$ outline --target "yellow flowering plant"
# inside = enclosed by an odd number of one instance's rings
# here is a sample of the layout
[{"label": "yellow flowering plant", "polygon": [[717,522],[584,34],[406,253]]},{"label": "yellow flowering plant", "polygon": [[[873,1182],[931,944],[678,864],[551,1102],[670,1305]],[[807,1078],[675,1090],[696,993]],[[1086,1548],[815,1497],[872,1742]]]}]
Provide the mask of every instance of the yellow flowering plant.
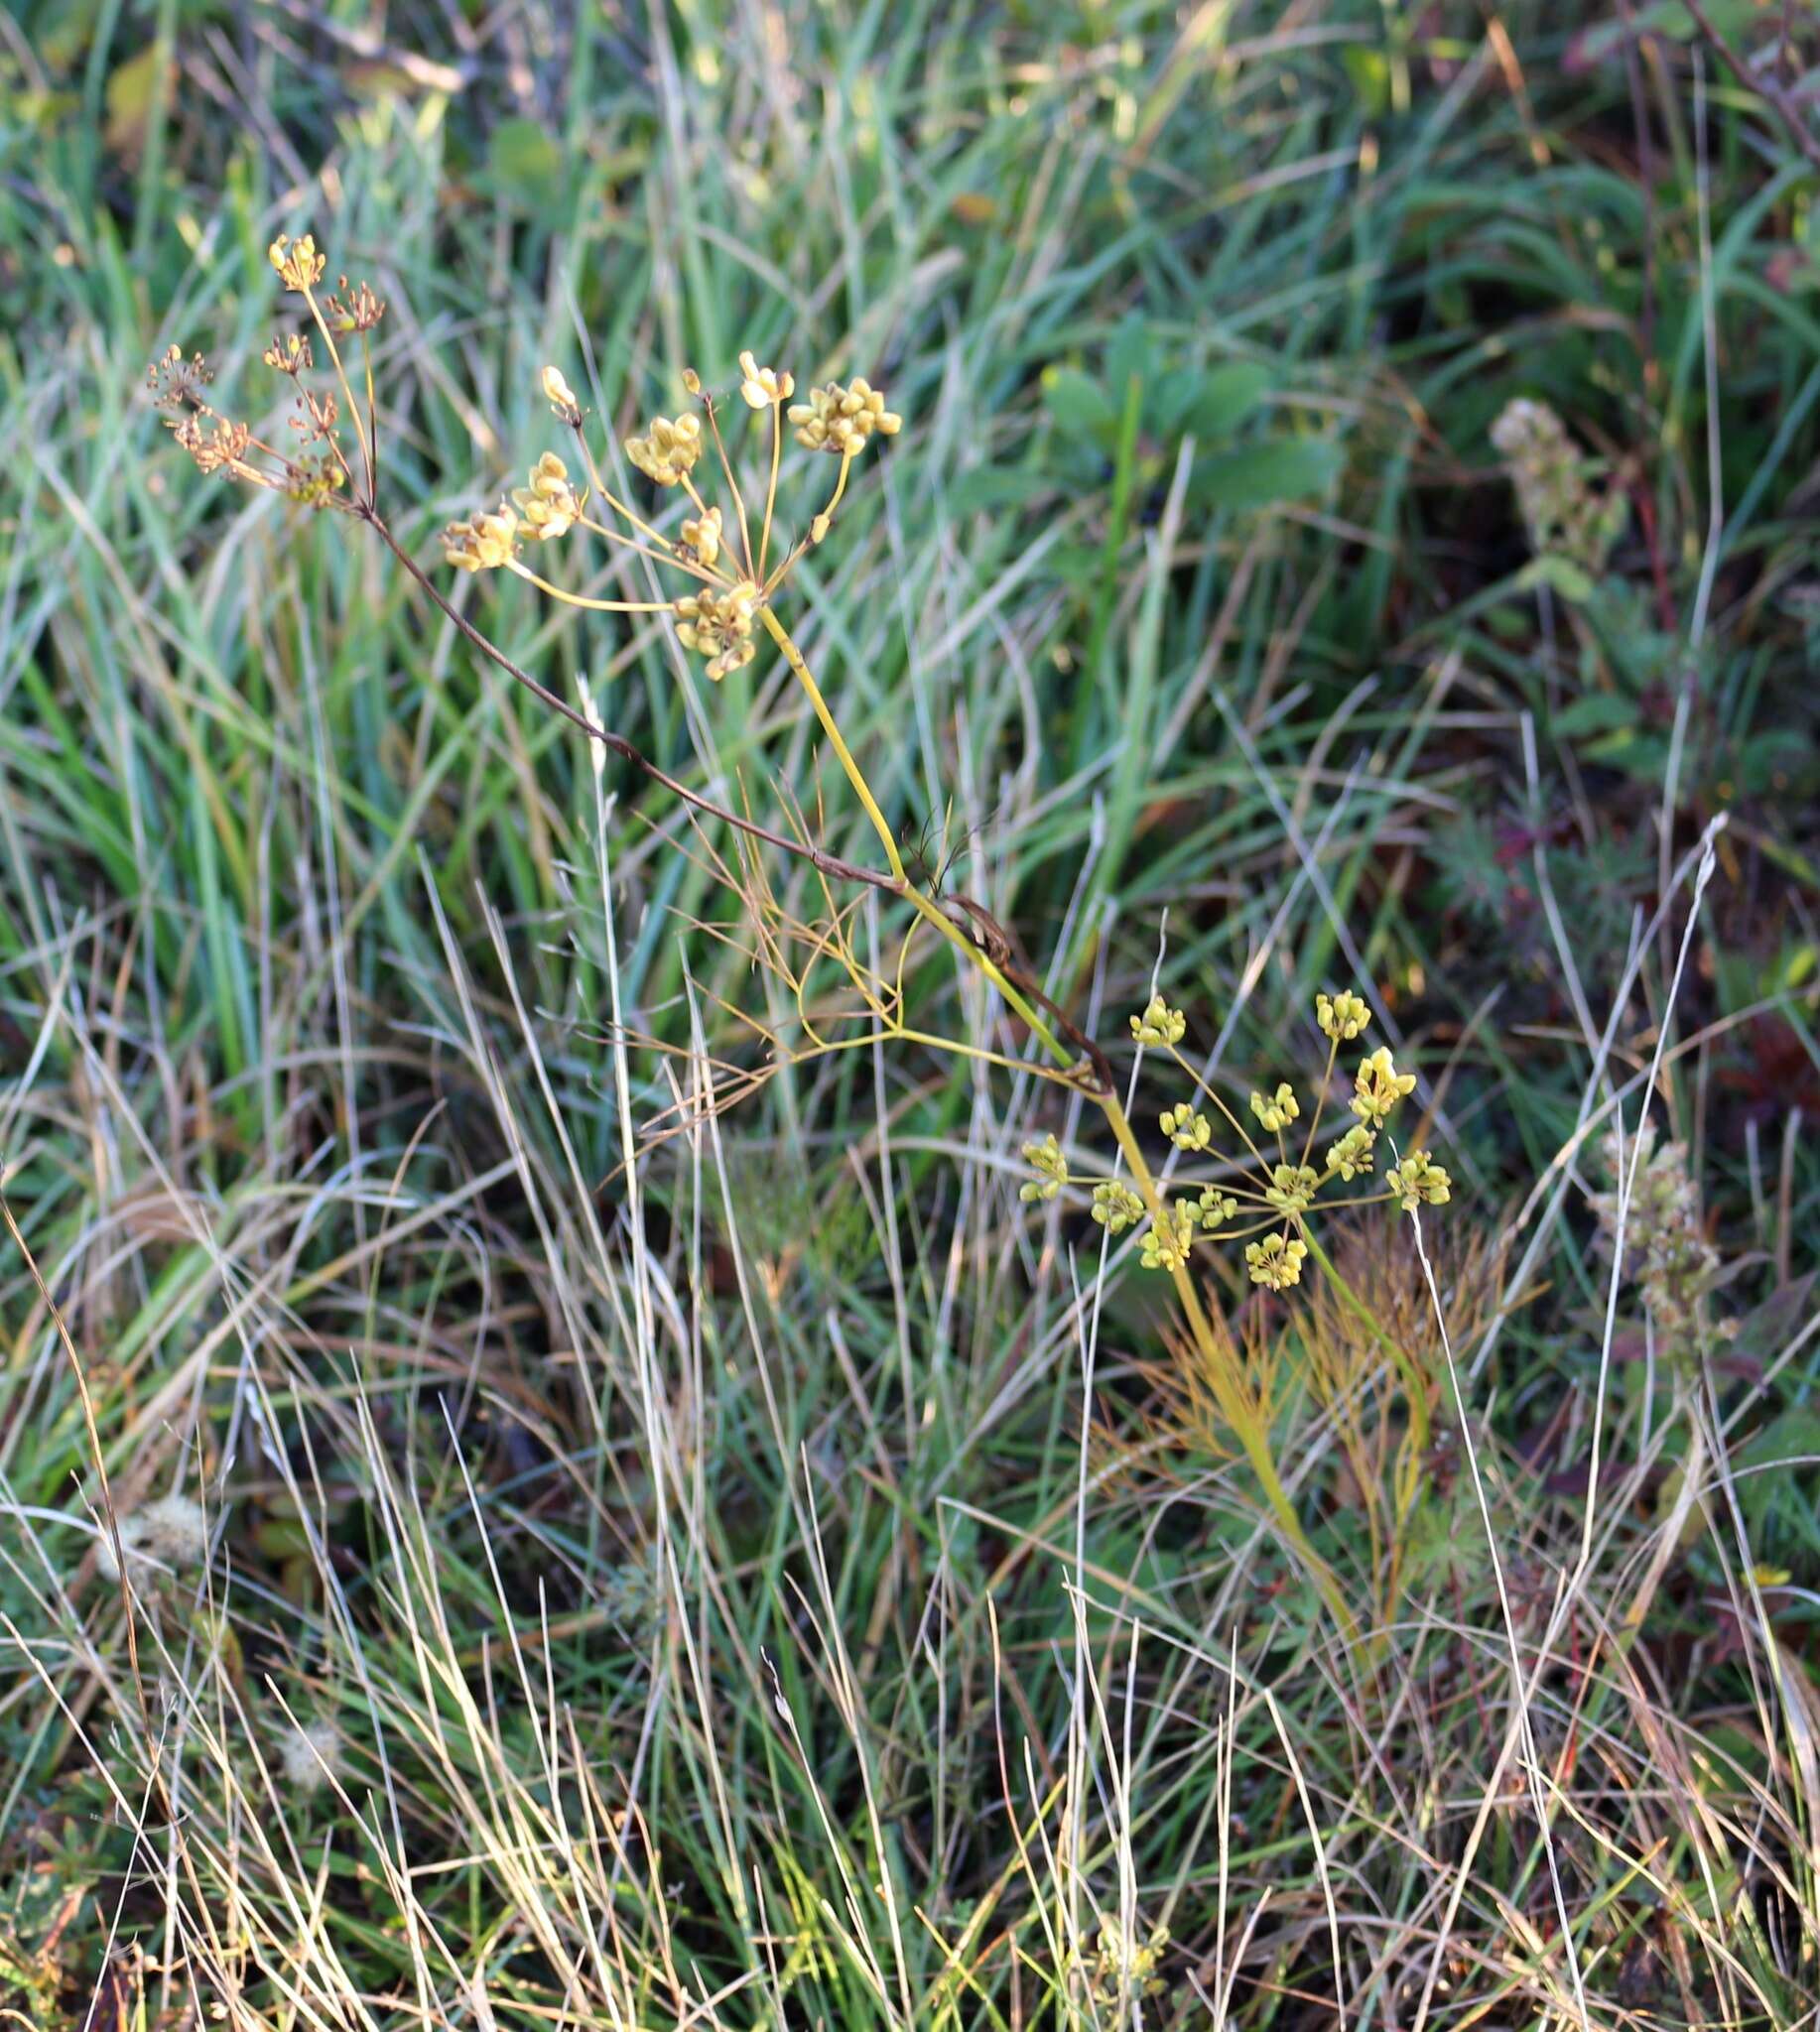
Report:
[{"label": "yellow flowering plant", "polygon": [[[1338,1072],[1340,1047],[1362,1036],[1369,1021],[1364,999],[1351,992],[1316,998],[1316,1023],[1330,1044],[1305,1129],[1300,1099],[1290,1081],[1280,1081],[1268,1095],[1253,1090],[1248,1103],[1260,1136],[1191,1065],[1181,1049],[1187,1015],[1156,996],[1128,1025],[1135,1044],[1163,1052],[1193,1092],[1160,1112],[1157,1126],[1174,1151],[1196,1159],[1215,1154],[1213,1124],[1203,1102],[1221,1117],[1243,1154],[1222,1158],[1220,1174],[1212,1179],[1171,1179],[1176,1195],[1167,1206],[1157,1200],[1139,1256],[1147,1268],[1177,1271],[1210,1245],[1242,1244],[1242,1261],[1250,1283],[1279,1293],[1299,1284],[1313,1246],[1306,1222],[1310,1211],[1396,1205],[1407,1210],[1448,1204],[1450,1176],[1421,1148],[1407,1150],[1385,1173],[1383,1190],[1338,1195],[1334,1189],[1368,1177],[1374,1170],[1377,1141],[1397,1106],[1415,1088],[1415,1076],[1398,1070],[1387,1047],[1360,1058],[1347,1106],[1357,1119],[1316,1155],[1327,1103]],[[1117,1181],[1070,1171],[1052,1136],[1024,1148],[1049,1201],[1068,1186],[1090,1194],[1093,1216],[1114,1232],[1142,1217],[1143,1203],[1127,1201]]]},{"label": "yellow flowering plant", "polygon": [[[538,452],[525,485],[448,526],[442,540],[445,565],[466,574],[507,572],[556,601],[584,610],[672,616],[680,646],[702,656],[707,676],[717,681],[752,660],[761,629],[782,653],[887,847],[886,870],[848,861],[697,793],[654,764],[635,745],[556,695],[511,659],[463,612],[395,535],[381,507],[379,413],[369,335],[383,320],[387,307],[368,284],[342,277],[325,293],[327,258],[309,234],[274,239],[268,260],[284,292],[301,300],[309,328],[276,336],[261,357],[294,387],[293,444],[273,443],[213,407],[207,360],[174,346],[147,370],[151,399],[199,469],[284,495],[304,508],[332,511],[368,527],[472,647],[549,707],[692,807],[754,840],[808,860],[826,875],[895,891],[909,886],[894,842],[804,661],[775,614],[775,598],[806,552],[825,539],[845,492],[851,466],[873,439],[895,436],[903,422],[867,380],[829,384],[794,406],[795,378],[741,354],[739,395],[767,419],[770,448],[762,518],[755,533],[719,425],[716,403],[692,370],[682,380],[696,407],[653,420],[622,443],[626,460],[662,494],[679,492],[690,509],[672,537],[661,504],[644,513],[602,482],[586,428],[587,411],[558,365],[544,367],[539,382],[556,420],[570,434],[576,470],[554,447]],[[670,597],[654,600],[594,599],[558,584],[532,563],[578,532],[624,555],[636,555],[686,581]],[[797,542],[774,547],[782,446],[788,428],[807,448],[839,456],[832,489]],[[707,504],[694,477],[712,453],[729,500]],[[319,344],[328,386],[316,385]]]},{"label": "yellow flowering plant", "polygon": [[[502,572],[571,609],[670,618],[678,645],[718,682],[772,648],[807,701],[876,839],[883,864],[837,856],[809,837],[800,818],[780,830],[689,788],[596,718],[590,696],[572,705],[505,654],[396,536],[380,506],[381,446],[370,338],[386,308],[365,282],[321,292],[327,260],[308,234],[272,242],[270,263],[285,292],[302,300],[309,329],[276,337],[262,357],[295,387],[294,446],[271,445],[210,406],[206,362],[174,349],[150,370],[152,396],[198,466],[366,526],[472,650],[595,742],[745,841],[806,860],[822,875],[829,916],[813,926],[787,923],[760,868],[748,858],[739,891],[756,928],[753,957],[787,986],[801,1045],[746,1017],[775,1066],[882,1040],[909,1042],[1058,1083],[1099,1111],[1120,1155],[1122,1176],[1077,1177],[1053,1134],[1029,1146],[1025,1204],[1064,1207],[1078,1189],[1108,1239],[1141,1224],[1140,1260],[1171,1278],[1204,1380],[1252,1468],[1274,1523],[1345,1627],[1352,1617],[1337,1582],[1311,1544],[1273,1459],[1268,1416],[1209,1316],[1198,1275],[1214,1239],[1235,1241],[1253,1284],[1281,1292],[1295,1285],[1311,1257],[1338,1279],[1307,1224],[1314,1207],[1396,1200],[1406,1207],[1446,1201],[1447,1175],[1416,1149],[1385,1174],[1385,1191],[1336,1201],[1332,1188],[1371,1173],[1377,1131],[1414,1082],[1380,1051],[1360,1065],[1351,1105],[1359,1120],[1313,1162],[1321,1105],[1290,1153],[1301,1102],[1288,1081],[1250,1099],[1264,1148],[1203,1081],[1162,1115],[1173,1156],[1213,1160],[1216,1116],[1238,1134],[1253,1170],[1205,1178],[1167,1200],[1126,1111],[1107,1056],[1036,982],[1011,938],[982,905],[913,871],[779,605],[796,566],[829,536],[856,462],[905,427],[881,390],[861,376],[809,388],[800,402],[794,373],[738,354],[737,396],[765,441],[756,483],[742,486],[715,397],[692,369],[680,377],[689,404],[623,438],[623,458],[656,497],[642,506],[602,477],[587,410],[557,364],[543,368],[539,385],[569,447],[538,449],[525,484],[448,526],[441,541],[446,569],[467,574]],[[904,987],[913,940],[942,942],[959,968],[979,978],[1035,1042],[1037,1061],[907,1022]],[[582,541],[653,567],[672,589],[656,600],[594,598],[557,582],[550,560]],[[832,483],[793,541],[780,541],[778,506],[787,435],[820,466],[835,460]],[[908,915],[893,960],[864,960],[849,934],[855,905],[837,899],[837,883],[895,901]],[[1185,1071],[1186,1015],[1157,996],[1129,1024],[1135,1046],[1165,1052]],[[1347,992],[1317,1005],[1334,1054],[1366,1024],[1364,1000]],[[843,998],[832,1016],[809,984],[814,968],[833,967]],[[315,381],[319,343],[328,386]]]}]

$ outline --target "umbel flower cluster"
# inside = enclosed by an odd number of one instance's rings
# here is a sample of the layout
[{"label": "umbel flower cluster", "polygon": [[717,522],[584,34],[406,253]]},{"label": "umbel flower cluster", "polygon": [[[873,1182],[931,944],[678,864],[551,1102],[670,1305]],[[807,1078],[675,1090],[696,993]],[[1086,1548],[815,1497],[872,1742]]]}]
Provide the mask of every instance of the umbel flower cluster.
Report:
[{"label": "umbel flower cluster", "polygon": [[[750,350],[739,355],[738,397],[763,423],[769,449],[756,537],[714,396],[691,370],[682,379],[691,406],[674,417],[656,416],[622,442],[625,458],[661,498],[643,513],[602,481],[585,428],[586,411],[558,366],[542,369],[541,389],[573,441],[572,464],[552,448],[540,453],[524,485],[449,527],[442,536],[446,564],[467,573],[508,571],[559,601],[592,611],[671,614],[680,644],[704,658],[707,676],[717,681],[751,661],[773,596],[807,549],[824,541],[845,492],[850,466],[875,439],[896,436],[903,424],[880,390],[861,377],[810,388],[800,403],[793,373],[760,365]],[[203,356],[173,347],[148,370],[148,387],[179,442],[200,469],[276,491],[311,509],[331,508],[375,523],[379,446],[368,336],[386,312],[370,285],[341,276],[334,291],[322,291],[327,261],[311,236],[279,236],[268,251],[281,288],[302,300],[311,328],[277,334],[263,354],[265,364],[293,383],[292,445],[273,444],[214,408],[206,393],[213,376]],[[672,598],[635,601],[586,597],[555,584],[535,566],[577,531],[665,567],[693,583]],[[795,541],[774,545],[783,444],[788,431],[804,448],[839,460],[830,493]],[[700,475],[717,468],[719,501],[705,500]],[[314,385],[319,343],[327,385]],[[661,497],[672,491],[683,496],[679,515]]]},{"label": "umbel flower cluster", "polygon": [[[377,441],[353,394],[341,347],[357,337],[370,398],[371,380],[368,334],[384,319],[386,307],[367,283],[340,276],[335,291],[318,294],[327,263],[309,234],[294,242],[282,234],[268,250],[271,264],[285,290],[306,300],[316,333],[280,332],[263,351],[264,364],[294,384],[288,446],[260,439],[248,424],[220,414],[206,396],[213,372],[200,352],[187,358],[175,344],[147,370],[147,387],[179,444],[204,473],[218,473],[283,494],[305,507],[357,512],[361,476],[369,494],[376,474]],[[315,340],[320,338],[336,386],[318,390],[307,377],[316,364]],[[351,426],[358,441],[359,471],[347,456],[343,435]]]},{"label": "umbel flower cluster", "polygon": [[[673,417],[658,415],[622,443],[627,461],[660,493],[680,491],[688,507],[673,535],[660,530],[661,505],[643,515],[602,481],[585,430],[584,407],[558,367],[545,367],[541,384],[555,416],[571,433],[586,481],[578,487],[562,457],[545,450],[531,472],[528,486],[444,532],[445,555],[450,566],[471,572],[506,569],[561,601],[592,610],[671,613],[681,645],[704,658],[707,677],[717,681],[750,662],[756,652],[754,625],[805,550],[824,539],[845,492],[850,465],[874,436],[895,436],[903,422],[864,379],[813,388],[804,404],[791,403],[797,385],[791,373],[760,365],[750,350],[740,353],[739,395],[747,408],[767,419],[769,465],[757,543],[714,398],[693,371],[683,381],[694,406]],[[693,589],[666,601],[623,601],[584,598],[553,583],[529,562],[539,549],[578,530],[663,565],[695,581]],[[812,519],[802,540],[771,557],[785,425],[805,448],[836,455],[840,462],[831,497]],[[697,481],[706,460],[716,469],[726,499],[709,503]]]},{"label": "umbel flower cluster", "polygon": [[[1186,1267],[1200,1249],[1239,1242],[1250,1282],[1279,1292],[1299,1283],[1309,1252],[1306,1221],[1311,1210],[1395,1203],[1407,1211],[1449,1202],[1452,1181],[1424,1148],[1405,1149],[1384,1172],[1382,1190],[1337,1194],[1333,1189],[1372,1180],[1380,1137],[1399,1103],[1415,1088],[1414,1075],[1399,1072],[1387,1047],[1362,1055],[1354,1072],[1346,1126],[1323,1143],[1322,1120],[1342,1047],[1360,1038],[1368,1026],[1369,1012],[1360,995],[1317,996],[1316,1021],[1329,1042],[1327,1064],[1308,1113],[1288,1080],[1250,1094],[1246,1120],[1197,1074],[1179,1048],[1186,1034],[1186,1015],[1157,995],[1129,1024],[1134,1044],[1164,1053],[1191,1088],[1157,1117],[1161,1137],[1191,1160],[1218,1159],[1205,1177],[1174,1181],[1174,1198],[1153,1207],[1119,1177],[1079,1176],[1052,1134],[1023,1147],[1035,1175],[1019,1189],[1025,1201],[1052,1201],[1067,1190],[1089,1193],[1092,1217],[1113,1235],[1146,1221],[1139,1252],[1143,1267],[1174,1272]],[[1244,1154],[1218,1158],[1216,1143],[1235,1136]]]}]

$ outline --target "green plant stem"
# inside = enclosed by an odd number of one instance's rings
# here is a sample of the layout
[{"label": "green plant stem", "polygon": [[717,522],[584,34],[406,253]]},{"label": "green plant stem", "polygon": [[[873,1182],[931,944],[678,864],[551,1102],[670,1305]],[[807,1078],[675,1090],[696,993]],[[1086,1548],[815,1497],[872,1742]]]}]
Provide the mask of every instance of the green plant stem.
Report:
[{"label": "green plant stem", "polygon": [[[1334,1574],[1309,1541],[1278,1471],[1270,1446],[1268,1423],[1232,1373],[1230,1353],[1216,1335],[1197,1287],[1185,1264],[1170,1272],[1215,1400],[1237,1439],[1281,1533],[1295,1552],[1343,1630],[1350,1635],[1355,1627],[1353,1613]],[[1162,1199],[1130,1123],[1115,1093],[1096,1096],[1154,1221],[1167,1218]]]},{"label": "green plant stem", "polygon": [[[1170,1274],[1215,1399],[1238,1441],[1279,1529],[1303,1565],[1344,1631],[1353,1632],[1354,1617],[1336,1577],[1310,1543],[1276,1466],[1270,1445],[1268,1425],[1231,1370],[1230,1355],[1215,1334],[1193,1278],[1184,1264]],[[1076,1056],[1007,978],[1000,967],[932,901],[906,879],[895,837],[862,771],[848,748],[799,647],[767,605],[759,616],[805,693],[854,792],[872,824],[907,900],[995,988],[1050,1053],[1065,1068],[1076,1064]],[[1091,1092],[1126,1161],[1152,1218],[1160,1223],[1168,1217],[1161,1195],[1115,1090],[1105,1088]]]},{"label": "green plant stem", "polygon": [[878,836],[893,876],[908,886],[902,859],[893,833],[865,778],[854,759],[798,646],[768,605],[759,606],[759,616],[809,699],[821,725]]},{"label": "green plant stem", "polygon": [[1046,1020],[985,952],[974,943],[934,902],[909,882],[893,833],[863,774],[847,746],[799,647],[768,607],[760,607],[760,617],[810,700],[849,782],[873,826],[903,895],[921,916],[996,987],[1007,1003],[1063,1067],[1074,1065],[1075,1057]]}]

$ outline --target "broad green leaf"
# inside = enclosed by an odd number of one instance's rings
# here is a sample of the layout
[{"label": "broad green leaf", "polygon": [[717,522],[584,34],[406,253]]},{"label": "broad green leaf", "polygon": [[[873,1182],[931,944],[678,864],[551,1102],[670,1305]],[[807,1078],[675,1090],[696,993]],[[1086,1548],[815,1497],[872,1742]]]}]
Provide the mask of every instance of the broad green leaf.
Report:
[{"label": "broad green leaf", "polygon": [[965,472],[948,491],[948,507],[956,515],[1020,507],[1044,492],[1053,490],[1056,484],[1054,476],[1047,473],[981,465]]},{"label": "broad green leaf", "polygon": [[1558,737],[1570,739],[1635,726],[1638,708],[1635,700],[1613,693],[1597,693],[1580,697],[1553,716],[1550,729]]},{"label": "broad green leaf", "polygon": [[1045,403],[1058,426],[1070,436],[1089,436],[1117,430],[1117,412],[1099,383],[1080,369],[1052,366],[1045,371],[1042,378]]},{"label": "broad green leaf", "polygon": [[1555,555],[1545,555],[1534,560],[1519,576],[1519,582],[1527,588],[1545,584],[1563,598],[1576,605],[1587,603],[1596,589],[1594,579],[1582,567],[1563,557]]},{"label": "broad green leaf", "polygon": [[1309,439],[1268,439],[1197,460],[1190,484],[1191,495],[1205,504],[1225,509],[1253,509],[1288,500],[1316,497],[1326,493],[1341,472],[1345,460],[1340,447],[1329,440]]},{"label": "broad green leaf", "polygon": [[538,122],[524,117],[503,121],[494,131],[488,153],[488,172],[501,193],[533,211],[553,201],[560,194],[564,170],[564,154],[559,142]]},{"label": "broad green leaf", "polygon": [[1134,376],[1148,388],[1158,379],[1165,366],[1154,334],[1143,320],[1132,316],[1121,320],[1106,347],[1105,363],[1105,378],[1113,406],[1121,407],[1126,386]]},{"label": "broad green leaf", "polygon": [[117,65],[109,76],[105,90],[107,146],[115,150],[134,155],[143,146],[147,122],[161,81],[171,67],[168,56],[155,41],[134,57]]},{"label": "broad green leaf", "polygon": [[1231,438],[1264,398],[1272,383],[1271,370],[1259,363],[1233,360],[1211,368],[1198,377],[1198,385],[1181,421],[1182,435],[1192,434],[1203,444],[1215,444]]},{"label": "broad green leaf", "polygon": [[1355,44],[1343,49],[1340,61],[1354,87],[1360,109],[1366,119],[1379,119],[1390,104],[1390,64],[1384,51]]}]

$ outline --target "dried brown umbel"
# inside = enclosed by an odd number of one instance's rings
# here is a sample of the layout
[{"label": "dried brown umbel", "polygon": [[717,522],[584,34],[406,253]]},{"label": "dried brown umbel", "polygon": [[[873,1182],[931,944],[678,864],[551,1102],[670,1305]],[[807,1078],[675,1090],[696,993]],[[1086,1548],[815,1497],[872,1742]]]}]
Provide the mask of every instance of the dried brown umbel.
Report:
[{"label": "dried brown umbel", "polygon": [[[300,454],[289,454],[256,436],[248,424],[220,416],[203,393],[213,377],[199,352],[187,360],[175,345],[147,371],[154,404],[165,412],[176,438],[204,473],[221,473],[280,494],[307,508],[369,514],[377,475],[377,441],[367,336],[384,318],[385,306],[368,284],[340,277],[338,293],[320,300],[315,292],[327,264],[309,234],[295,242],[280,234],[269,250],[270,264],[288,292],[302,297],[333,368],[338,390],[319,391],[304,378],[316,364],[310,335],[279,332],[263,352],[264,364],[293,382],[296,392],[290,425],[300,444]],[[363,418],[333,333],[359,337],[369,402]],[[340,441],[343,416],[356,422],[365,485],[360,488]]]},{"label": "dried brown umbel", "polygon": [[[288,453],[257,436],[247,422],[222,415],[207,397],[214,373],[200,352],[186,357],[175,344],[147,369],[147,386],[154,406],[161,411],[175,441],[206,475],[221,473],[313,507],[347,507],[344,485],[350,475],[338,444],[338,405],[334,394],[311,391],[300,379],[313,362],[309,340],[297,334],[280,335],[265,349],[264,363],[294,381],[298,389],[289,425],[299,441],[300,453]],[[324,446],[320,454],[301,447]]]},{"label": "dried brown umbel", "polygon": [[277,334],[262,356],[265,366],[290,377],[309,369],[314,365],[313,350],[307,335],[293,332]]},{"label": "dried brown umbel", "polygon": [[343,334],[363,334],[375,328],[384,318],[386,306],[364,280],[351,285],[346,275],[338,278],[338,290],[324,299],[323,309],[325,319],[333,330]]},{"label": "dried brown umbel", "polygon": [[203,407],[205,402],[202,392],[213,379],[213,372],[200,351],[186,358],[181,347],[174,344],[147,368],[146,382],[154,407],[168,412]]},{"label": "dried brown umbel", "polygon": [[[552,448],[539,453],[524,488],[450,525],[443,538],[446,564],[467,573],[507,571],[553,598],[593,611],[671,614],[681,645],[702,655],[708,676],[717,680],[752,660],[761,623],[807,689],[837,750],[851,762],[808,672],[770,611],[773,597],[810,542],[821,541],[845,489],[851,455],[871,434],[897,428],[873,390],[856,382],[865,416],[849,430],[832,497],[814,517],[809,535],[775,562],[770,556],[785,405],[796,389],[792,375],[760,366],[748,350],[740,358],[742,399],[768,416],[771,443],[763,521],[756,543],[712,397],[692,371],[682,381],[696,407],[657,420],[623,446],[632,464],[663,490],[681,490],[689,506],[673,536],[662,505],[645,515],[603,485],[585,432],[587,412],[559,367],[544,367],[540,383],[557,421],[572,434],[586,485]],[[287,452],[212,407],[207,392],[212,376],[206,360],[174,347],[147,372],[151,398],[199,468],[274,492],[309,510],[331,509],[369,526],[468,643],[542,701],[688,803],[753,838],[811,861],[821,872],[898,892],[909,885],[894,849],[886,871],[847,861],[705,797],[657,768],[634,745],[560,698],[504,654],[408,552],[381,513],[379,422],[369,338],[387,309],[372,285],[340,276],[332,293],[320,292],[328,261],[312,236],[279,235],[268,248],[271,268],[286,292],[301,299],[310,329],[276,334],[262,352],[265,366],[292,382],[294,450]],[[590,598],[555,583],[527,562],[578,531],[663,567],[688,581],[664,598],[635,601]],[[694,478],[712,451],[728,497],[726,504],[705,502]],[[861,778],[855,785],[875,825],[883,822]]]}]

